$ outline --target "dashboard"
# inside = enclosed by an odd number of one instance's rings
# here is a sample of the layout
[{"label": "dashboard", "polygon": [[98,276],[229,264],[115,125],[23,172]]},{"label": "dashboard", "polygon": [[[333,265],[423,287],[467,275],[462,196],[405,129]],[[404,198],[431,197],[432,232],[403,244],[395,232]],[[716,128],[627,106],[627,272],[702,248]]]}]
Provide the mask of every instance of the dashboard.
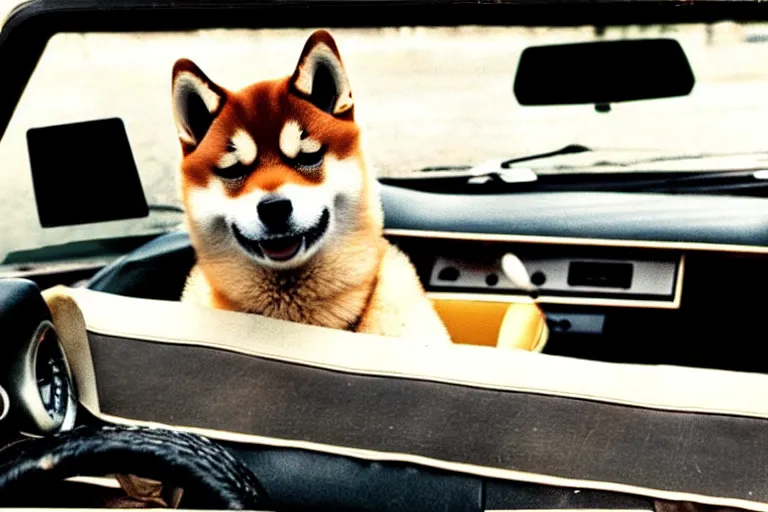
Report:
[{"label": "dashboard", "polygon": [[457,239],[480,239],[492,241],[522,241],[564,245],[608,245],[619,247],[673,248],[768,253],[768,199],[757,197],[713,195],[601,192],[525,192],[510,194],[446,194],[426,192],[382,184],[382,191],[387,231],[392,234],[419,232],[423,235]]},{"label": "dashboard", "polygon": [[532,297],[546,314],[551,336],[544,351],[553,354],[614,362],[679,365],[768,373],[768,363],[760,355],[759,343],[751,343],[763,328],[761,302],[750,298],[768,285],[768,199],[750,197],[627,193],[541,193],[456,195],[431,193],[383,185],[387,237],[407,253],[415,265],[425,288],[433,300],[456,300],[504,304],[531,297],[531,293],[510,281],[502,270],[501,257],[511,252],[525,267],[536,290]]},{"label": "dashboard", "polygon": [[[753,299],[768,287],[768,199],[750,197],[627,193],[540,193],[455,195],[425,192],[381,184],[385,220],[385,236],[404,251],[412,261],[429,296],[435,301],[462,301],[466,304],[489,306],[476,317],[482,322],[484,313],[520,300],[534,300],[546,314],[550,335],[544,351],[551,354],[604,361],[643,364],[667,364],[768,373],[768,361],[763,359],[759,339],[764,326],[762,301]],[[189,269],[194,263],[194,252],[185,232],[173,232],[150,241],[137,241],[137,248],[88,279],[89,288],[123,295],[177,301]],[[500,267],[503,256],[512,253],[525,267],[536,289],[533,295],[509,281]],[[48,274],[37,280],[42,287],[54,285]]]},{"label": "dashboard", "polygon": [[[545,313],[550,332],[544,353],[611,362],[675,365],[768,373],[768,362],[762,356],[759,338],[764,327],[762,301],[752,299],[768,286],[768,199],[732,196],[623,193],[526,193],[498,195],[478,194],[440,194],[381,184],[386,237],[408,255],[432,301],[457,301],[477,307],[476,321],[485,321],[513,302],[534,299]],[[194,263],[194,251],[185,232],[173,232],[144,244],[88,280],[88,288],[137,297],[177,301],[187,272]],[[522,262],[536,288],[535,297],[508,281],[501,269],[501,258],[510,253]]]},{"label": "dashboard", "polygon": [[[684,259],[681,255],[646,255],[629,252],[614,251],[609,255],[604,251],[588,251],[559,247],[546,251],[537,248],[521,247],[514,252],[526,269],[530,277],[530,281],[536,288],[536,298],[549,302],[575,303],[582,300],[591,303],[650,305],[673,308],[679,305],[679,296]],[[501,258],[494,249],[472,256],[473,247],[467,246],[465,255],[455,253],[436,255],[432,271],[428,281],[430,291],[469,292],[490,295],[500,295],[512,293],[525,293],[526,289],[511,280],[502,269]]]}]

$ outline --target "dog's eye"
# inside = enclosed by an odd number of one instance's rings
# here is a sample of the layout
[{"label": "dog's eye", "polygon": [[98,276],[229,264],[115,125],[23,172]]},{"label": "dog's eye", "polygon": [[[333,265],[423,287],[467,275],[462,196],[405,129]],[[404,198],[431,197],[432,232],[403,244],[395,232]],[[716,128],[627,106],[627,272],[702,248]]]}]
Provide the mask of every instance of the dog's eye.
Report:
[{"label": "dog's eye", "polygon": [[251,169],[239,162],[238,162],[233,165],[225,168],[214,167],[213,171],[215,175],[223,179],[228,180],[235,180],[240,179],[248,175],[251,171]]},{"label": "dog's eye", "polygon": [[322,163],[327,148],[322,147],[317,151],[311,153],[299,152],[295,159],[296,164],[299,168],[312,169],[319,167]]}]

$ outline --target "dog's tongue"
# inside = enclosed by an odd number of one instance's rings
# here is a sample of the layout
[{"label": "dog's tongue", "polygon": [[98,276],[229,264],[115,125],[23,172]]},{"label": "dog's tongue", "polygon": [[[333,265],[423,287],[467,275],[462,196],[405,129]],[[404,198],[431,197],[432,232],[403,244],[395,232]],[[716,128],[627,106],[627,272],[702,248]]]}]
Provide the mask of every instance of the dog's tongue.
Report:
[{"label": "dog's tongue", "polygon": [[265,255],[274,260],[288,260],[297,254],[301,247],[302,241],[302,236],[296,237],[288,237],[261,242],[260,246]]}]

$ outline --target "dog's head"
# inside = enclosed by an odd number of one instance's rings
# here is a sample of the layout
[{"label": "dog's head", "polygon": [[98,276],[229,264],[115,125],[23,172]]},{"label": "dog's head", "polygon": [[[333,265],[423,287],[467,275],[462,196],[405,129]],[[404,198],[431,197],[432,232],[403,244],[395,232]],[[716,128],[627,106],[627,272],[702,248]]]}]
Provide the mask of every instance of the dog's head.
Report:
[{"label": "dog's head", "polygon": [[329,33],[317,30],[307,41],[292,75],[283,79],[259,82],[234,93],[211,81],[191,60],[179,59],[173,67],[172,78],[173,109],[182,149],[181,186],[190,232],[200,251],[218,256],[248,256],[253,263],[272,269],[290,269],[302,266],[331,241],[362,230],[376,230],[381,225],[374,194],[375,182],[366,170],[361,151],[359,126],[354,122],[354,104],[351,89],[336,43]]}]

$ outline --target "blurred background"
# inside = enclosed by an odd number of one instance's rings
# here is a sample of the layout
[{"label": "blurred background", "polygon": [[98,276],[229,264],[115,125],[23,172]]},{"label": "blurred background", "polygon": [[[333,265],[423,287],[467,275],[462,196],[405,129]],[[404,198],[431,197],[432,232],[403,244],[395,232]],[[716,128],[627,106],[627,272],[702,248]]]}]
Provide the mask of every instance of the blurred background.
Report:
[{"label": "blurred background", "polygon": [[[653,152],[670,156],[707,153],[764,152],[768,149],[768,32],[766,24],[742,25],[726,22],[713,25],[675,26],[640,26],[599,30],[591,26],[565,29],[464,27],[458,28],[409,27],[374,30],[333,30],[347,69],[356,102],[356,116],[363,129],[370,165],[380,176],[413,173],[425,167],[475,165],[493,159],[554,150],[574,142],[598,149],[617,149],[641,155]],[[0,219],[7,219],[0,242],[0,262],[4,253],[71,240],[153,229],[167,220],[159,219],[42,230],[37,219],[26,145],[26,131],[33,127],[111,117],[123,119],[149,202],[178,205],[177,168],[180,155],[170,108],[170,72],[174,61],[182,56],[193,59],[213,81],[233,90],[255,81],[290,75],[310,30],[210,30],[170,34],[59,34],[50,41],[0,144]],[[687,97],[614,105],[609,113],[598,113],[592,106],[520,107],[513,94],[513,80],[520,53],[529,45],[649,36],[673,37],[682,44],[697,78],[693,92]],[[542,173],[573,162],[574,156],[542,161]],[[0,17],[5,17],[17,1],[0,0]],[[765,155],[747,158],[749,165]],[[568,77],[554,87],[567,87]],[[105,161],[105,179],[109,178],[109,165]]]}]

